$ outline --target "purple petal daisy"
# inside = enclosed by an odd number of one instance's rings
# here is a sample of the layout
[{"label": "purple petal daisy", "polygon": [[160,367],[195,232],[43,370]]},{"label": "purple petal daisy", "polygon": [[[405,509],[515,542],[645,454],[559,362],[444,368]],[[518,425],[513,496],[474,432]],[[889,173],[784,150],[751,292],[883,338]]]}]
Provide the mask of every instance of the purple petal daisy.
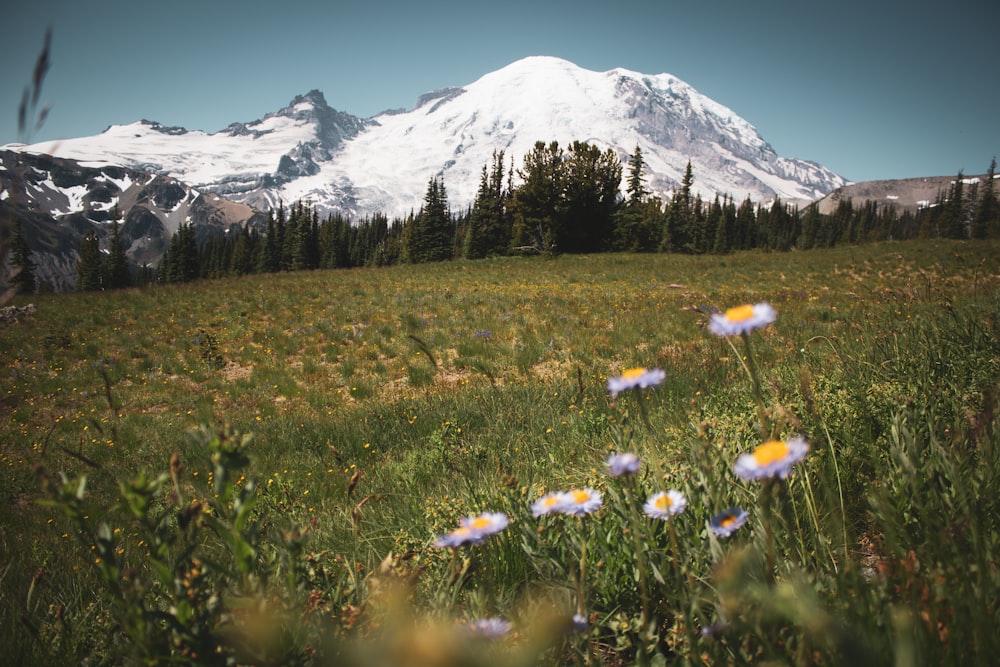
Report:
[{"label": "purple petal daisy", "polygon": [[726,510],[713,517],[710,522],[710,530],[718,537],[728,537],[746,522],[748,515],[746,511],[738,507],[734,507]]},{"label": "purple petal daisy", "polygon": [[710,331],[718,336],[728,336],[744,334],[767,325],[775,321],[777,312],[767,303],[759,303],[757,304],[747,304],[728,309],[723,313],[713,313],[710,318],[709,327]]},{"label": "purple petal daisy", "polygon": [[619,454],[612,454],[606,459],[606,464],[610,475],[616,477],[634,474],[639,470],[640,464],[640,459],[633,453],[627,452]]},{"label": "purple petal daisy", "polygon": [[802,461],[809,449],[808,443],[800,437],[792,437],[787,440],[772,440],[757,447],[752,453],[740,455],[734,465],[734,470],[739,477],[745,480],[759,480],[776,477],[783,479],[787,478],[795,464]]},{"label": "purple petal daisy", "polygon": [[618,393],[631,389],[644,389],[659,386],[665,379],[665,372],[661,369],[648,369],[641,367],[635,368],[627,369],[619,376],[609,378],[607,385],[609,391],[612,397],[616,397]]},{"label": "purple petal daisy", "polygon": [[686,506],[687,500],[679,491],[673,490],[668,491],[661,491],[649,497],[643,506],[643,510],[646,515],[655,518],[666,520],[682,512]]}]

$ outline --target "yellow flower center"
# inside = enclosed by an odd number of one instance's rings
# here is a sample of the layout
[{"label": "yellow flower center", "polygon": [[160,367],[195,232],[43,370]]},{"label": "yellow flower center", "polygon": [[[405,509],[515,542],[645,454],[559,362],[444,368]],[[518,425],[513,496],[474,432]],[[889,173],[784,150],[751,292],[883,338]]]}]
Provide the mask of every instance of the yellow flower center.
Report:
[{"label": "yellow flower center", "polygon": [[631,380],[639,377],[646,373],[647,369],[643,367],[637,367],[633,368],[627,369],[622,372],[622,378]]},{"label": "yellow flower center", "polygon": [[719,523],[720,527],[728,527],[735,523],[737,518],[735,515],[730,514],[722,518]]},{"label": "yellow flower center", "polygon": [[574,490],[572,493],[572,497],[575,503],[579,504],[588,501],[591,497],[590,493],[584,490]]},{"label": "yellow flower center", "polygon": [[655,500],[654,505],[657,509],[662,510],[668,510],[672,506],[673,502],[671,498],[665,494],[660,496]]},{"label": "yellow flower center", "polygon": [[754,314],[754,309],[753,305],[747,304],[728,309],[725,313],[726,319],[733,322],[741,322],[751,318]]},{"label": "yellow flower center", "polygon": [[542,505],[545,507],[550,507],[555,505],[559,502],[559,498],[555,496],[549,496],[544,498],[543,497]]},{"label": "yellow flower center", "polygon": [[491,522],[487,518],[481,517],[476,517],[471,523],[471,527],[478,529],[484,528],[490,526]]},{"label": "yellow flower center", "polygon": [[785,441],[773,440],[758,446],[753,453],[753,457],[757,464],[763,466],[769,465],[781,460],[787,456],[789,452],[788,446]]}]

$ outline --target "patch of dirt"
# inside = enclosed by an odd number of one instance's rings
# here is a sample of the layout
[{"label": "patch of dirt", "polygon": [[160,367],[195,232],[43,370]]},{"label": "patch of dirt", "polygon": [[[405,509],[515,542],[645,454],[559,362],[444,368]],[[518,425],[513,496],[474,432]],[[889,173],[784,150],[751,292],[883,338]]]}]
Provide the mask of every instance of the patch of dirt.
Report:
[{"label": "patch of dirt", "polygon": [[228,382],[234,382],[238,380],[249,378],[253,371],[253,366],[243,366],[234,362],[229,362],[222,370],[224,379]]}]

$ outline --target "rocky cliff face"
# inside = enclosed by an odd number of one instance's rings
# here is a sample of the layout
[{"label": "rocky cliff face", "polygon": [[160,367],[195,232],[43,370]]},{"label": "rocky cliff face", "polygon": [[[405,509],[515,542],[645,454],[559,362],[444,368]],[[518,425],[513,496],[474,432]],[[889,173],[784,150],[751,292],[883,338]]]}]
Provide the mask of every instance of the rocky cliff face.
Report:
[{"label": "rocky cliff face", "polygon": [[116,215],[121,225],[120,236],[130,262],[135,266],[157,263],[181,223],[192,223],[202,236],[265,223],[266,217],[249,206],[228,201],[214,194],[203,194],[170,177],[108,164],[98,165],[44,155],[0,151],[0,216],[4,219],[20,218],[36,269],[38,281],[57,291],[71,290],[75,282],[75,267],[81,239],[93,229],[105,248]]}]

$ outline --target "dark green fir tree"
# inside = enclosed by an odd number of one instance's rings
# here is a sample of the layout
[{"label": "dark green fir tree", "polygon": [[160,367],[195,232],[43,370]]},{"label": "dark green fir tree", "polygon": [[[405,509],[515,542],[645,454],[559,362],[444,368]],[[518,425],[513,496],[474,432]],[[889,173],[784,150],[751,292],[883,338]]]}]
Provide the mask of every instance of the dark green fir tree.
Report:
[{"label": "dark green fir tree", "polygon": [[76,291],[92,291],[104,289],[105,284],[105,265],[103,256],[100,249],[100,242],[95,232],[92,228],[81,241],[78,260],[76,264]]},{"label": "dark green fir tree", "polygon": [[1000,207],[995,190],[996,178],[996,159],[993,158],[980,191],[971,229],[973,238],[979,239],[1000,236]]},{"label": "dark green fir tree", "polygon": [[112,228],[109,243],[107,263],[108,285],[109,289],[121,289],[132,286],[132,279],[126,254],[120,235],[121,227],[119,220],[117,205],[114,210]]},{"label": "dark green fir tree", "polygon": [[13,235],[11,243],[11,264],[15,273],[10,283],[23,293],[33,293],[36,288],[35,264],[31,258],[31,251],[27,243],[20,219],[15,219]]},{"label": "dark green fir tree", "polygon": [[453,252],[453,231],[444,184],[434,176],[428,184],[423,206],[413,219],[407,241],[407,255],[409,263],[419,263],[439,261],[451,259]]}]

